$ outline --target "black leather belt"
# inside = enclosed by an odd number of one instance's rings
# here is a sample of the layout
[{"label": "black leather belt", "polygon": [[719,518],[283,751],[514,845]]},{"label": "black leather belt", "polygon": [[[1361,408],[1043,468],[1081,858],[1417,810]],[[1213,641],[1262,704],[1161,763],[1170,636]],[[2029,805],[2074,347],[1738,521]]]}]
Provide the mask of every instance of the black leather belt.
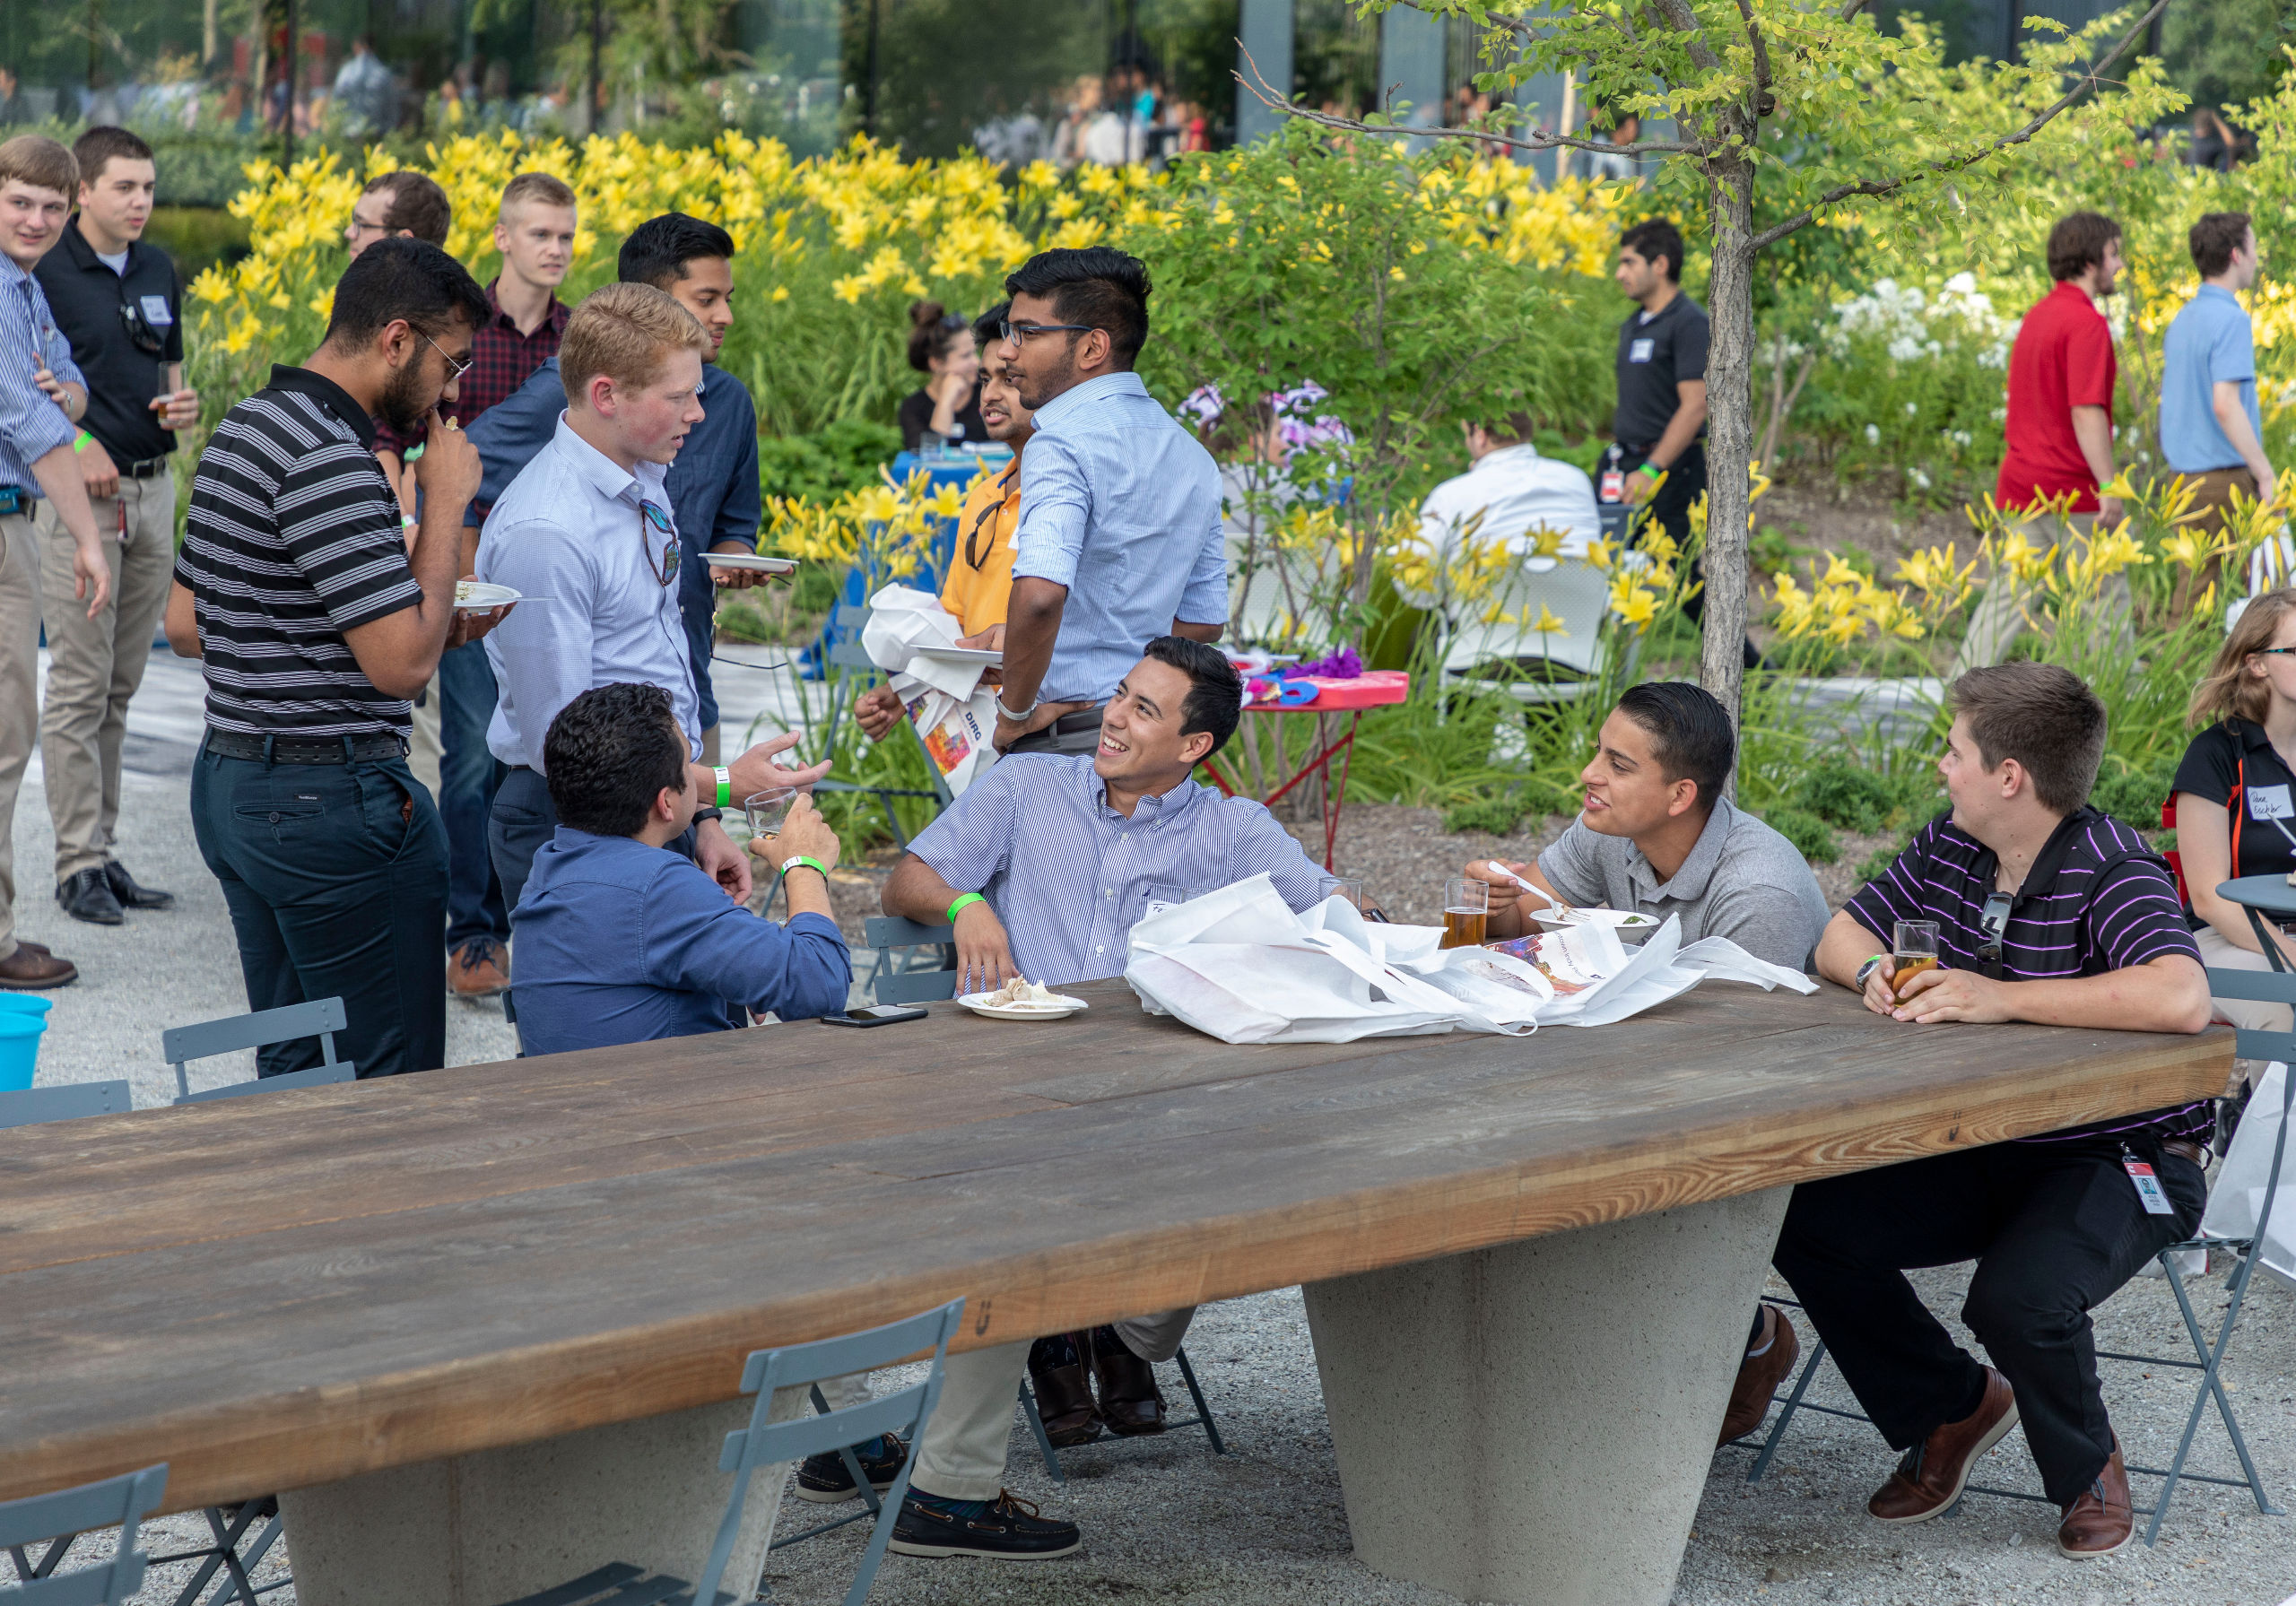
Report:
[{"label": "black leather belt", "polygon": [[372,734],[354,737],[318,738],[275,736],[258,737],[208,728],[202,750],[224,757],[260,762],[313,765],[335,765],[403,758],[409,749],[405,739],[394,735]]},{"label": "black leather belt", "polygon": [[2161,1142],[2160,1147],[2165,1152],[2176,1155],[2205,1170],[2208,1162],[2208,1152],[2201,1144],[2182,1139],[2167,1139]]},{"label": "black leather belt", "polygon": [[163,455],[118,466],[118,473],[122,477],[141,480],[153,478],[169,472],[169,457]]}]

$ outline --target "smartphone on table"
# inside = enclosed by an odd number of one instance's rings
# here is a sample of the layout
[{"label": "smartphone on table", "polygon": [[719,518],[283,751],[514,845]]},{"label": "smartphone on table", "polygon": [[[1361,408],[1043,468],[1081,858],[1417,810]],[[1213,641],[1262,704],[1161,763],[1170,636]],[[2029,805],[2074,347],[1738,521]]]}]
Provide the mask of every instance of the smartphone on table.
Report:
[{"label": "smartphone on table", "polygon": [[868,1028],[926,1018],[930,1012],[922,1007],[913,1006],[874,1004],[857,1007],[847,1012],[819,1017],[821,1024],[854,1028]]}]

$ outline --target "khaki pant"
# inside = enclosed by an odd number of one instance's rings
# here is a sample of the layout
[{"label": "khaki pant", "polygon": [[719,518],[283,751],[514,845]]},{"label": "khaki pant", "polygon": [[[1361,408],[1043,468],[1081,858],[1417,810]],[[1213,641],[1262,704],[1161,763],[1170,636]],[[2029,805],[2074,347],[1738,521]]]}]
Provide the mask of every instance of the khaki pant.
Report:
[{"label": "khaki pant", "polygon": [[176,489],[171,473],[144,479],[121,478],[117,497],[91,502],[111,573],[112,598],[92,620],[74,595],[74,543],[49,500],[38,505],[45,623],[52,661],[39,728],[47,795],[56,836],[57,881],[111,859],[120,798],[122,748],[127,707],[144,678],[153,635],[165,605],[173,570]]},{"label": "khaki pant", "polygon": [[13,924],[13,820],[21,783],[31,755],[38,731],[38,649],[40,617],[39,539],[32,519],[22,515],[0,515],[0,961],[13,957],[17,950]]},{"label": "khaki pant", "polygon": [[[2258,500],[2260,487],[2256,478],[2244,465],[2179,477],[2193,492],[2189,511],[2196,516],[2184,527],[2196,534],[2215,538],[2223,532],[2235,488],[2248,500]],[[2172,605],[2176,616],[2181,619],[2205,588],[2220,580],[2222,559],[2213,555],[2196,571],[2179,579]]]},{"label": "khaki pant", "polygon": [[408,764],[415,777],[428,788],[435,803],[441,791],[443,755],[441,687],[435,673],[422,697],[415,701],[412,709],[412,730]]},{"label": "khaki pant", "polygon": [[[1948,678],[1956,678],[1970,669],[2003,663],[2013,641],[2031,626],[2028,611],[2044,592],[2039,582],[2020,588],[1997,567],[1976,607]],[[2075,514],[2062,521],[2050,515],[2024,519],[2004,533],[2003,542],[2020,541],[2045,551],[2051,543],[2068,543],[2083,552],[2095,523],[2095,514]],[[2115,629],[2125,647],[2133,647],[2133,599],[2126,574],[2115,574],[2103,580],[2093,604]]]},{"label": "khaki pant", "polygon": [[[912,1487],[918,1493],[953,1500],[993,1500],[1000,1495],[1018,1395],[1032,1340],[948,1356],[940,1398],[917,1446]],[[1194,1312],[1194,1307],[1114,1323],[1118,1334],[1135,1355],[1152,1362],[1169,1360],[1179,1347]]]},{"label": "khaki pant", "polygon": [[[2296,1029],[2296,1013],[2289,1004],[2228,998],[2213,998],[2214,1020],[2246,1029],[2286,1032]],[[2235,945],[2212,926],[2204,924],[2194,933],[2204,965],[2211,968],[2260,972],[2272,968],[2263,955]],[[2265,1062],[2235,1059],[2224,1096],[2236,1096],[2242,1084],[2255,1085],[2262,1081]]]}]

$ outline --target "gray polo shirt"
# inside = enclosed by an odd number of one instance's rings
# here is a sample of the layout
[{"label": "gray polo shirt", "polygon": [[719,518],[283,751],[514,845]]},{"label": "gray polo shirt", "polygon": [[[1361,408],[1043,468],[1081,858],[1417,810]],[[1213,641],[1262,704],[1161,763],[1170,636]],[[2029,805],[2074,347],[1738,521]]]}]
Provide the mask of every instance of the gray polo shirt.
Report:
[{"label": "gray polo shirt", "polygon": [[1671,881],[1660,885],[1651,864],[1630,838],[1600,834],[1576,821],[1538,857],[1537,867],[1549,884],[1569,903],[1680,917],[1684,944],[1709,936],[1726,937],[1759,959],[1801,970],[1831,915],[1808,863],[1783,836],[1725,799],[1718,801],[1695,846]]}]

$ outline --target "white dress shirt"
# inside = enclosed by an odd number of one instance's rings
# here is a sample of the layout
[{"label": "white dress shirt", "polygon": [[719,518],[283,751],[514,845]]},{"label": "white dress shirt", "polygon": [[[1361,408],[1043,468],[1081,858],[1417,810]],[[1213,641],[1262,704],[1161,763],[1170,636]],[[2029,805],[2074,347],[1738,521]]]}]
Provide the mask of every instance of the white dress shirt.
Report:
[{"label": "white dress shirt", "polygon": [[1457,560],[1466,531],[1479,512],[1483,517],[1476,540],[1504,539],[1510,551],[1527,556],[1534,549],[1535,533],[1544,528],[1560,533],[1563,539],[1553,558],[1582,558],[1602,529],[1592,481],[1574,464],[1541,456],[1534,446],[1525,443],[1493,450],[1474,463],[1467,473],[1437,485],[1425,499],[1421,514],[1421,533],[1432,558],[1446,567]]}]

